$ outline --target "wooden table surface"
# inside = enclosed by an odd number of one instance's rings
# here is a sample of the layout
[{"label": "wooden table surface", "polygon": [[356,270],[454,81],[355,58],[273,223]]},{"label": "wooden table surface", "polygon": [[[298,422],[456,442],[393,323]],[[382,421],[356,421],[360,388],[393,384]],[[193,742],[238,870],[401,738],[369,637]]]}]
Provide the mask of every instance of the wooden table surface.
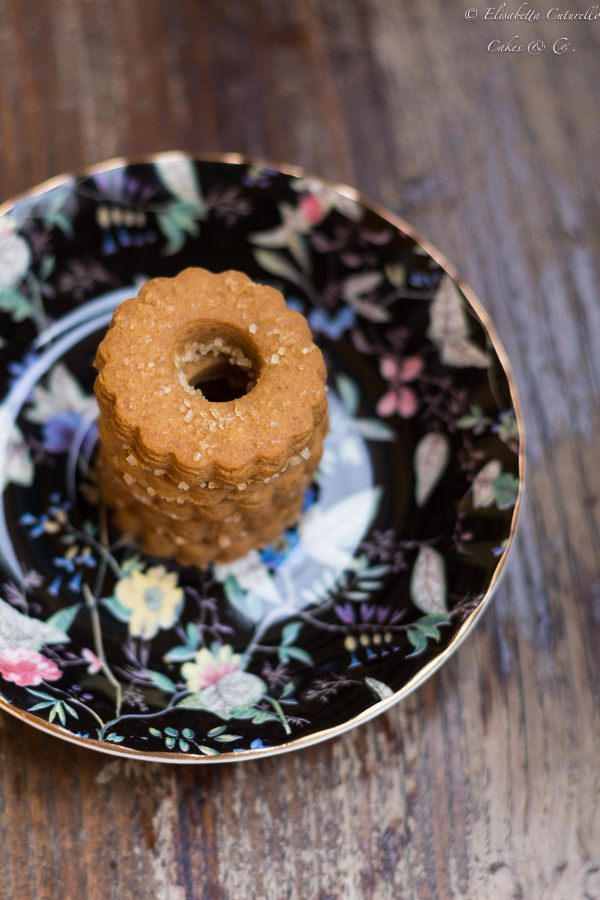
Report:
[{"label": "wooden table surface", "polygon": [[[456,0],[0,0],[0,201],[53,175],[111,157],[157,150],[233,151],[303,166],[315,174],[350,183],[411,221],[458,266],[492,315],[513,361],[528,426],[528,497],[506,578],[484,620],[448,664],[409,700],[348,735],[288,756],[219,767],[153,765],[114,759],[52,739],[5,715],[0,722],[0,898],[52,900],[155,898],[159,900],[337,900],[341,898],[596,900],[600,897],[600,418],[600,94],[600,21],[546,20],[550,8],[586,12],[588,0],[544,0],[538,21],[484,20],[485,5],[471,22]],[[523,52],[487,51],[517,36]],[[571,42],[563,55],[552,51],[559,37]],[[546,48],[535,56],[526,46],[539,38]]]}]

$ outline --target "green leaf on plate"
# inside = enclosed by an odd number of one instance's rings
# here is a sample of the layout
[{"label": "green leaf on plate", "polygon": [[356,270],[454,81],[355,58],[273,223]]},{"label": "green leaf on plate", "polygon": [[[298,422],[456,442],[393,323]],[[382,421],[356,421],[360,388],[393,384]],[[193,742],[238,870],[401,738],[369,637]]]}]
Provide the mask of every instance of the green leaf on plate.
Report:
[{"label": "green leaf on plate", "polygon": [[515,505],[518,497],[520,481],[511,473],[505,472],[494,479],[492,486],[496,505],[501,510],[510,508]]},{"label": "green leaf on plate", "polygon": [[0,292],[0,310],[10,314],[11,318],[14,322],[21,322],[30,317],[33,311],[33,307],[30,301],[21,293],[16,288],[10,287],[5,287]]},{"label": "green leaf on plate", "polygon": [[45,701],[35,704],[34,706],[30,707],[28,711],[30,712],[35,711],[46,708],[53,705],[52,701]]},{"label": "green leaf on plate", "polygon": [[225,731],[227,726],[223,725],[224,726],[219,726],[212,729],[208,732],[207,736],[212,737],[214,737],[221,734]]},{"label": "green leaf on plate", "polygon": [[132,614],[132,611],[123,606],[114,596],[107,598],[100,599],[100,604],[106,607],[113,616],[113,617],[122,622],[129,622]]},{"label": "green leaf on plate", "polygon": [[336,388],[341,400],[350,416],[355,416],[358,410],[360,403],[360,391],[354,380],[343,374],[339,374],[335,376]]},{"label": "green leaf on plate", "polygon": [[396,433],[390,428],[377,419],[357,418],[353,423],[364,439],[372,441],[394,441],[397,437]]},{"label": "green leaf on plate", "polygon": [[366,677],[364,680],[367,686],[377,698],[379,700],[383,700],[388,699],[393,696],[393,690],[386,684],[372,677]]},{"label": "green leaf on plate", "polygon": [[220,755],[219,751],[213,748],[202,745],[198,745],[198,749],[205,755],[210,756],[216,756]]},{"label": "green leaf on plate", "polygon": [[[177,688],[173,681],[167,676],[162,673],[150,670],[146,670],[145,674],[150,677],[153,683],[161,690],[171,693],[177,693]],[[164,730],[169,734],[169,728]]]},{"label": "green leaf on plate", "polygon": [[290,645],[294,643],[302,627],[302,623],[296,622],[291,622],[282,629],[281,638],[281,643],[284,645]]},{"label": "green leaf on plate", "polygon": [[285,652],[287,656],[291,658],[301,662],[308,666],[313,666],[313,661],[311,655],[306,651],[298,647],[286,647]]},{"label": "green leaf on plate", "polygon": [[408,658],[418,655],[427,649],[428,643],[427,638],[419,629],[409,629],[407,632],[407,637],[409,641],[415,649],[409,656]]},{"label": "green leaf on plate", "polygon": [[163,658],[165,662],[172,663],[188,661],[193,659],[197,651],[197,647],[192,647],[189,645],[179,645],[168,651]]},{"label": "green leaf on plate", "polygon": [[67,633],[79,611],[81,608],[81,604],[76,604],[71,606],[60,609],[46,620],[46,624],[51,625]]}]

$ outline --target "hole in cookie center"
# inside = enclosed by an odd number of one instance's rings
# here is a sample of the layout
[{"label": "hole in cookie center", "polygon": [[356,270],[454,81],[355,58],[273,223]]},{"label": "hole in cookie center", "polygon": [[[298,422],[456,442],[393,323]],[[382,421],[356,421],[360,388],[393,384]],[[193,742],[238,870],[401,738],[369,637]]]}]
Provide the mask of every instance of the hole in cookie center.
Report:
[{"label": "hole in cookie center", "polygon": [[174,358],[176,377],[185,391],[192,395],[200,395],[210,402],[226,402],[238,399],[246,395],[256,384],[253,363],[245,351],[230,340],[217,337],[202,342],[194,341],[181,348]]},{"label": "hole in cookie center", "polygon": [[205,399],[211,402],[225,402],[238,399],[248,393],[254,385],[251,373],[231,364],[228,357],[222,357],[209,361],[212,363],[188,378],[188,384],[195,389],[196,393],[201,392]]}]

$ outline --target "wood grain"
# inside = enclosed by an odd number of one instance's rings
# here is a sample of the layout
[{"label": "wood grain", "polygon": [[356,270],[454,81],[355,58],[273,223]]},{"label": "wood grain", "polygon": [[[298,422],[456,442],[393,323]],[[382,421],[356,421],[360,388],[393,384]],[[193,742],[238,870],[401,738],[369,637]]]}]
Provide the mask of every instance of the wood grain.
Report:
[{"label": "wood grain", "polygon": [[[405,703],[348,735],[289,756],[223,767],[189,768],[129,763],[70,747],[4,716],[0,724],[0,898],[46,900],[148,898],[159,900],[238,900],[242,898],[417,900],[600,899],[600,415],[600,171],[598,167],[600,23],[545,21],[520,23],[466,19],[463,5],[445,0],[0,0],[0,163],[2,200],[44,179],[112,156],[165,149],[236,151],[303,165],[316,174],[349,182],[410,220],[460,268],[491,313],[513,360],[529,430],[529,493],[515,550],[496,601],[479,628],[439,674]],[[541,55],[487,52],[489,41],[516,36],[547,44]],[[560,57],[550,49],[565,34],[574,47]],[[575,0],[568,8],[584,12],[588,4]]]}]

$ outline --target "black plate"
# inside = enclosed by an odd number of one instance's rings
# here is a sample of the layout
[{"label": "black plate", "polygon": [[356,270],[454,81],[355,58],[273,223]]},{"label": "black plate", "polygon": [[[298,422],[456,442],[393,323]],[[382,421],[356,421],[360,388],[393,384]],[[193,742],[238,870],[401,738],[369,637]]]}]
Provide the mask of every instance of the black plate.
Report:
[{"label": "black plate", "polygon": [[[6,582],[0,602],[0,691],[4,708],[57,735],[111,752],[178,761],[214,761],[279,752],[323,739],[375,715],[419,684],[450,655],[489,601],[514,531],[522,483],[522,435],[516,395],[504,352],[482,308],[437,252],[417,240],[408,225],[366,203],[351,188],[327,185],[296,170],[255,165],[237,157],[192,159],[182,154],[160,154],[140,162],[112,161],[76,177],[59,178],[4,206],[0,226],[0,308],[2,313],[0,461],[5,480],[0,540]],[[300,522],[269,549],[205,573],[147,557],[113,531],[99,502],[94,473],[96,438],[93,358],[115,307],[150,277],[175,275],[187,266],[238,270],[282,290],[289,305],[305,313],[328,364],[332,433]],[[141,640],[141,624],[155,636]]]}]

